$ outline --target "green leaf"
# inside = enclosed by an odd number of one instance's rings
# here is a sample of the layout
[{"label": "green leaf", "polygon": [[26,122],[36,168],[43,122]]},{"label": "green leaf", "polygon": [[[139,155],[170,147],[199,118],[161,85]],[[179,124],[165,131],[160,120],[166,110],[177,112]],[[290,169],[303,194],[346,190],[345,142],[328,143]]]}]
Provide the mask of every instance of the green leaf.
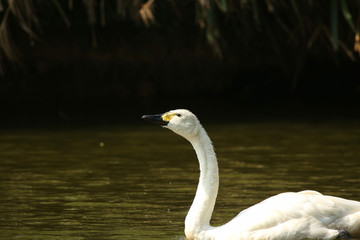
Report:
[{"label": "green leaf", "polygon": [[355,26],[353,22],[352,16],[347,5],[347,4],[346,0],[340,0],[340,2],[342,13],[345,19],[350,27],[355,33],[357,32],[355,28]]},{"label": "green leaf", "polygon": [[252,0],[253,13],[253,17],[255,22],[258,28],[259,26],[260,28],[261,23],[260,25],[259,9],[258,9],[259,7],[257,1],[258,0]]},{"label": "green leaf", "polygon": [[339,44],[338,27],[339,22],[338,21],[338,0],[331,0],[330,11],[331,30],[332,40],[333,46],[335,50],[337,49]]},{"label": "green leaf", "polygon": [[223,12],[227,12],[228,8],[227,4],[227,0],[216,0],[216,4],[217,4],[219,9]]},{"label": "green leaf", "polygon": [[296,0],[291,0],[291,4],[295,13],[296,16],[299,22],[302,34],[303,32],[304,34],[304,27],[302,17],[299,10],[298,6],[296,2]]},{"label": "green leaf", "polygon": [[56,8],[63,19],[64,22],[69,29],[71,26],[70,20],[69,20],[60,4],[58,0],[53,0],[53,4],[57,7]]}]

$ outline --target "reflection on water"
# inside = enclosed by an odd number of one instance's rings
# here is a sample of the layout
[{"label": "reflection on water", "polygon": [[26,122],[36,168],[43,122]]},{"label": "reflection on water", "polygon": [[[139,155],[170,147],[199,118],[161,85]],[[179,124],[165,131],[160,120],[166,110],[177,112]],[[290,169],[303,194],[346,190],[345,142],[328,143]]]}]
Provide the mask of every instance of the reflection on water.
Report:
[{"label": "reflection on water", "polygon": [[[198,178],[198,166],[195,155],[189,143],[167,130],[151,125],[124,127],[100,127],[92,129],[11,130],[0,133],[0,239],[66,239],[70,240],[87,239],[183,239],[184,219],[194,196]],[[360,200],[360,124],[353,122],[345,123],[308,124],[300,123],[249,123],[226,125],[205,125],[214,143],[219,160],[220,172],[220,189],[212,221],[214,225],[220,225],[228,221],[241,210],[279,192],[312,189],[346,198]]]}]

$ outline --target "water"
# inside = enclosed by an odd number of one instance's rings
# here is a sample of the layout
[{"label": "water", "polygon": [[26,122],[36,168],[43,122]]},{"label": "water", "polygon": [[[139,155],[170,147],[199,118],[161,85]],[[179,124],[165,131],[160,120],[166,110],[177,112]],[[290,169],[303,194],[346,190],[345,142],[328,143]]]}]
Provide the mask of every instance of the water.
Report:
[{"label": "water", "polygon": [[[168,130],[144,123],[140,126],[121,126],[86,128],[71,128],[3,131],[0,136],[0,239],[65,239],[70,240],[93,239],[183,239],[184,219],[194,196],[198,178],[198,164],[193,150],[188,142]],[[314,189],[324,193],[352,199],[360,200],[360,124],[351,121],[339,123],[290,123],[278,122],[204,125],[214,142],[219,160],[220,174],[220,188],[212,224],[219,225],[228,221],[242,210],[270,196],[281,192]]]}]

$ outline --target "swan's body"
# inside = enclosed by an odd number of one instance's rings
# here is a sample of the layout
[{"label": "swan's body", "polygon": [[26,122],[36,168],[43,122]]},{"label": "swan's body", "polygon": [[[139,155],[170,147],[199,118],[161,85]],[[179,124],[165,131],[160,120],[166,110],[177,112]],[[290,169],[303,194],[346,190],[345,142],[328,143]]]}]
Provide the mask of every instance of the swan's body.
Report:
[{"label": "swan's body", "polygon": [[316,239],[329,239],[356,237],[360,237],[360,202],[324,195],[314,191],[304,191],[296,193],[283,193],[269,198],[241,212],[229,222],[219,227],[210,227],[210,221],[218,191],[219,179],[217,160],[211,141],[206,132],[194,114],[187,110],[180,109],[171,111],[161,115],[145,115],[144,118],[161,124],[187,139],[195,149],[200,166],[200,178],[195,197],[185,221],[185,234],[188,239],[220,239],[253,240],[272,239],[287,240]]}]

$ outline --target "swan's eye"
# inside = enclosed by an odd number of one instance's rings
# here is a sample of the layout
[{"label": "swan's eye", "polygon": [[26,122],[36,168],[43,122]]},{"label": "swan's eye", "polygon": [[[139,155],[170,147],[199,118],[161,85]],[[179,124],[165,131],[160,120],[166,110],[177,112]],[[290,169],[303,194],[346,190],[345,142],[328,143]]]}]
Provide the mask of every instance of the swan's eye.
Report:
[{"label": "swan's eye", "polygon": [[176,114],[176,116],[181,117],[183,115],[179,114]]}]

